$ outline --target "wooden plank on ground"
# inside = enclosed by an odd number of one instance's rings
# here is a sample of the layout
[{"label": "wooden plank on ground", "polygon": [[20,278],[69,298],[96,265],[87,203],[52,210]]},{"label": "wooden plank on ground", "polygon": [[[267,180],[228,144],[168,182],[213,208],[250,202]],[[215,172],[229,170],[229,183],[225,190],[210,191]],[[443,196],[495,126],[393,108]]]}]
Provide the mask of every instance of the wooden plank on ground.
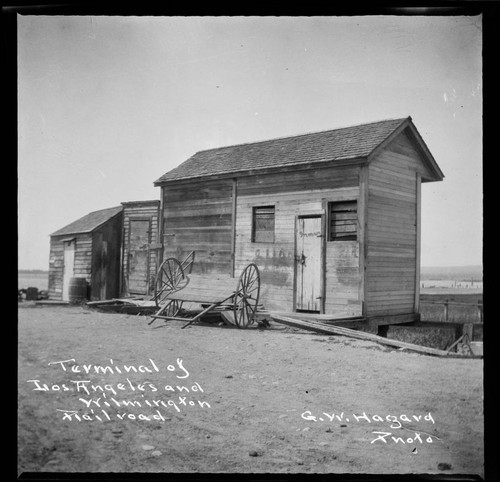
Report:
[{"label": "wooden plank on ground", "polygon": [[382,337],[373,334],[342,327],[334,326],[330,325],[326,326],[322,323],[295,319],[279,315],[271,314],[271,318],[278,323],[282,323],[287,325],[321,333],[346,336],[367,341],[371,341],[390,346],[406,349],[420,353],[444,357],[457,356],[456,353],[452,355],[446,351],[403,342]]}]

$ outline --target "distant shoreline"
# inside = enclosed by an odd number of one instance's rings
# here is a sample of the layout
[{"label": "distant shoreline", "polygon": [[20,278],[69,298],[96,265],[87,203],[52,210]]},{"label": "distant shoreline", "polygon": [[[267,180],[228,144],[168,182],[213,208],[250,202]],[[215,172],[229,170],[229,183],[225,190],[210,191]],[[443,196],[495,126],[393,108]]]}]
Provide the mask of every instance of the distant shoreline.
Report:
[{"label": "distant shoreline", "polygon": [[21,274],[47,274],[47,276],[49,272],[48,270],[30,269],[18,269],[18,273]]}]

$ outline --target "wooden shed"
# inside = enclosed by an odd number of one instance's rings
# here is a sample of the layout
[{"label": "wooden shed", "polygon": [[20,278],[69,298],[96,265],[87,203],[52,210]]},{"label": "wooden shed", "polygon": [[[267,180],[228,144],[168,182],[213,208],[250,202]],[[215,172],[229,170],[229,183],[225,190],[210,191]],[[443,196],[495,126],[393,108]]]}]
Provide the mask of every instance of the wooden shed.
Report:
[{"label": "wooden shed", "polygon": [[158,238],[158,225],[160,200],[147,200],[145,201],[123,202],[123,235],[122,274],[121,296],[142,295],[151,294],[154,289],[154,282],[158,266],[158,250],[160,246]]},{"label": "wooden shed", "polygon": [[163,258],[173,256],[180,258],[192,250],[197,252],[193,272],[238,276],[245,265],[253,261],[260,268],[262,285],[261,300],[267,310],[286,312],[304,312],[328,315],[331,319],[361,317],[381,325],[415,320],[418,316],[419,304],[421,182],[441,181],[444,176],[410,118],[406,117],[326,131],[200,151],[154,182],[161,188],[160,233],[163,240]]},{"label": "wooden shed", "polygon": [[81,218],[58,230],[50,235],[49,281],[48,290],[50,299],[68,301],[70,281],[73,278],[85,278],[89,286],[88,297],[92,300],[102,300],[119,296],[120,264],[121,241],[122,231],[122,205],[89,213]]}]

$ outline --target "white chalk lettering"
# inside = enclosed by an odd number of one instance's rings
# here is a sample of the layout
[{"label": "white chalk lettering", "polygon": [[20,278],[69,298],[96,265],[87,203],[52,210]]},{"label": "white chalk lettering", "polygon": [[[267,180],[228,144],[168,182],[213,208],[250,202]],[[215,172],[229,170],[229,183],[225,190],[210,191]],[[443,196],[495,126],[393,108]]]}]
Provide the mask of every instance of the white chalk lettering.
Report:
[{"label": "white chalk lettering", "polygon": [[70,389],[66,384],[57,385],[59,384],[53,384],[49,387],[47,384],[43,384],[39,381],[41,380],[31,379],[33,380],[28,380],[26,381],[30,383],[34,383],[34,384],[36,388],[32,389],[35,391],[71,391],[71,387]]},{"label": "white chalk lettering", "polygon": [[435,424],[435,422],[430,412],[429,411],[428,415],[424,416],[424,420],[427,421],[432,422],[430,423]]},{"label": "white chalk lettering", "polygon": [[[46,383],[40,379],[27,380],[33,391],[44,393],[58,393],[57,400],[61,399],[62,392],[74,392],[76,396],[73,400],[80,404],[79,410],[72,406],[65,409],[55,408],[63,421],[80,422],[108,422],[113,420],[134,421],[157,421],[164,422],[168,419],[160,412],[166,410],[180,412],[187,409],[210,409],[211,405],[207,401],[190,398],[191,394],[199,395],[205,391],[197,381],[183,385],[172,383],[175,378],[184,380],[190,377],[190,373],[185,367],[182,358],[176,358],[175,363],[164,365],[160,368],[151,357],[144,363],[132,363],[116,364],[112,358],[107,358],[108,362],[102,364],[84,363],[77,362],[76,357],[49,362],[48,365],[71,375],[75,378],[62,383],[50,381]],[[153,381],[136,379],[141,376],[153,376],[162,372],[171,377],[170,383],[166,380],[157,384],[158,380]],[[164,399],[149,398],[153,392],[159,392],[162,388],[177,395],[173,399],[170,394]],[[110,381],[109,377],[120,374],[123,379]],[[147,408],[154,409],[148,414]]]},{"label": "white chalk lettering", "polygon": [[81,419],[78,415],[77,411],[73,410],[69,410],[57,409],[56,410],[64,413],[63,414],[62,420],[73,420],[73,416],[76,420],[80,421]]},{"label": "white chalk lettering", "polygon": [[91,382],[89,381],[91,380],[71,380],[71,382],[75,384],[77,392],[80,392],[80,389],[84,391],[88,395],[90,395],[90,391],[88,389],[86,384]]},{"label": "white chalk lettering", "polygon": [[361,419],[363,419],[370,423],[371,423],[371,421],[367,414],[364,411],[363,414],[358,416],[359,415],[353,414],[353,415],[357,422],[358,421]]},{"label": "white chalk lettering", "polygon": [[385,443],[387,443],[386,438],[387,437],[391,435],[391,433],[389,432],[382,432],[374,431],[371,433],[378,434],[379,434],[378,437],[370,442],[372,444],[377,441],[379,440]]},{"label": "white chalk lettering", "polygon": [[392,422],[390,426],[392,428],[401,428],[402,426],[402,425],[396,416],[387,415],[386,420]]},{"label": "white chalk lettering", "polygon": [[[411,437],[404,438],[400,436],[395,436],[390,432],[385,432],[373,431],[372,434],[378,434],[377,438],[373,439],[370,443],[372,444],[378,441],[388,444],[388,439],[397,444],[413,444],[418,443],[423,444],[424,442],[421,436],[420,432],[414,432],[414,435]],[[425,442],[429,443],[433,443],[433,436],[429,435],[425,441]]]},{"label": "white chalk lettering", "polygon": [[[84,373],[89,374],[92,372],[98,374],[114,374],[116,373],[121,374],[122,370],[128,373],[132,372],[137,373],[151,373],[160,371],[154,360],[150,358],[149,360],[151,367],[143,364],[138,366],[125,364],[120,367],[115,365],[112,358],[109,365],[80,364],[82,365],[75,364],[76,360],[77,359],[71,358],[64,360],[49,362],[48,365],[59,365],[63,371],[68,371],[68,369],[73,373],[82,373],[82,368]],[[182,359],[180,365],[178,360],[179,368],[187,372],[182,365]]]},{"label": "white chalk lettering", "polygon": [[53,362],[49,362],[48,365],[56,364],[60,364],[62,369],[65,371],[67,371],[66,366],[65,368],[65,363],[71,362],[75,362],[76,361],[73,357],[72,359],[70,359],[59,361]]},{"label": "white chalk lettering", "polygon": [[183,376],[182,376],[176,375],[178,376],[176,377],[181,379],[189,377],[189,372],[184,368],[182,359],[177,358],[177,363],[180,369],[184,371],[185,375]]},{"label": "white chalk lettering", "polygon": [[311,411],[305,411],[307,412],[303,412],[301,416],[302,416],[303,419],[307,420],[311,420],[316,422],[317,420],[315,416],[313,416]]}]

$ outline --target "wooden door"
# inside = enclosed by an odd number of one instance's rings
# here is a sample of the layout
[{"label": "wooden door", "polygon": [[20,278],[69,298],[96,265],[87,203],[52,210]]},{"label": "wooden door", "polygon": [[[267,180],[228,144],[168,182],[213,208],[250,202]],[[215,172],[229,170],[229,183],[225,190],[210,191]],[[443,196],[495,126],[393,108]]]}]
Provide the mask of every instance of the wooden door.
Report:
[{"label": "wooden door", "polygon": [[62,298],[63,301],[69,301],[69,288],[70,280],[74,275],[74,264],[75,254],[76,240],[72,240],[64,243],[64,260],[63,275]]},{"label": "wooden door", "polygon": [[132,294],[148,294],[149,288],[149,249],[151,226],[151,219],[130,219],[129,244],[128,277],[128,291]]},{"label": "wooden door", "polygon": [[322,300],[322,216],[316,216],[314,217],[298,217],[296,236],[296,254],[295,258],[296,262],[296,310],[317,311],[321,311]]}]

